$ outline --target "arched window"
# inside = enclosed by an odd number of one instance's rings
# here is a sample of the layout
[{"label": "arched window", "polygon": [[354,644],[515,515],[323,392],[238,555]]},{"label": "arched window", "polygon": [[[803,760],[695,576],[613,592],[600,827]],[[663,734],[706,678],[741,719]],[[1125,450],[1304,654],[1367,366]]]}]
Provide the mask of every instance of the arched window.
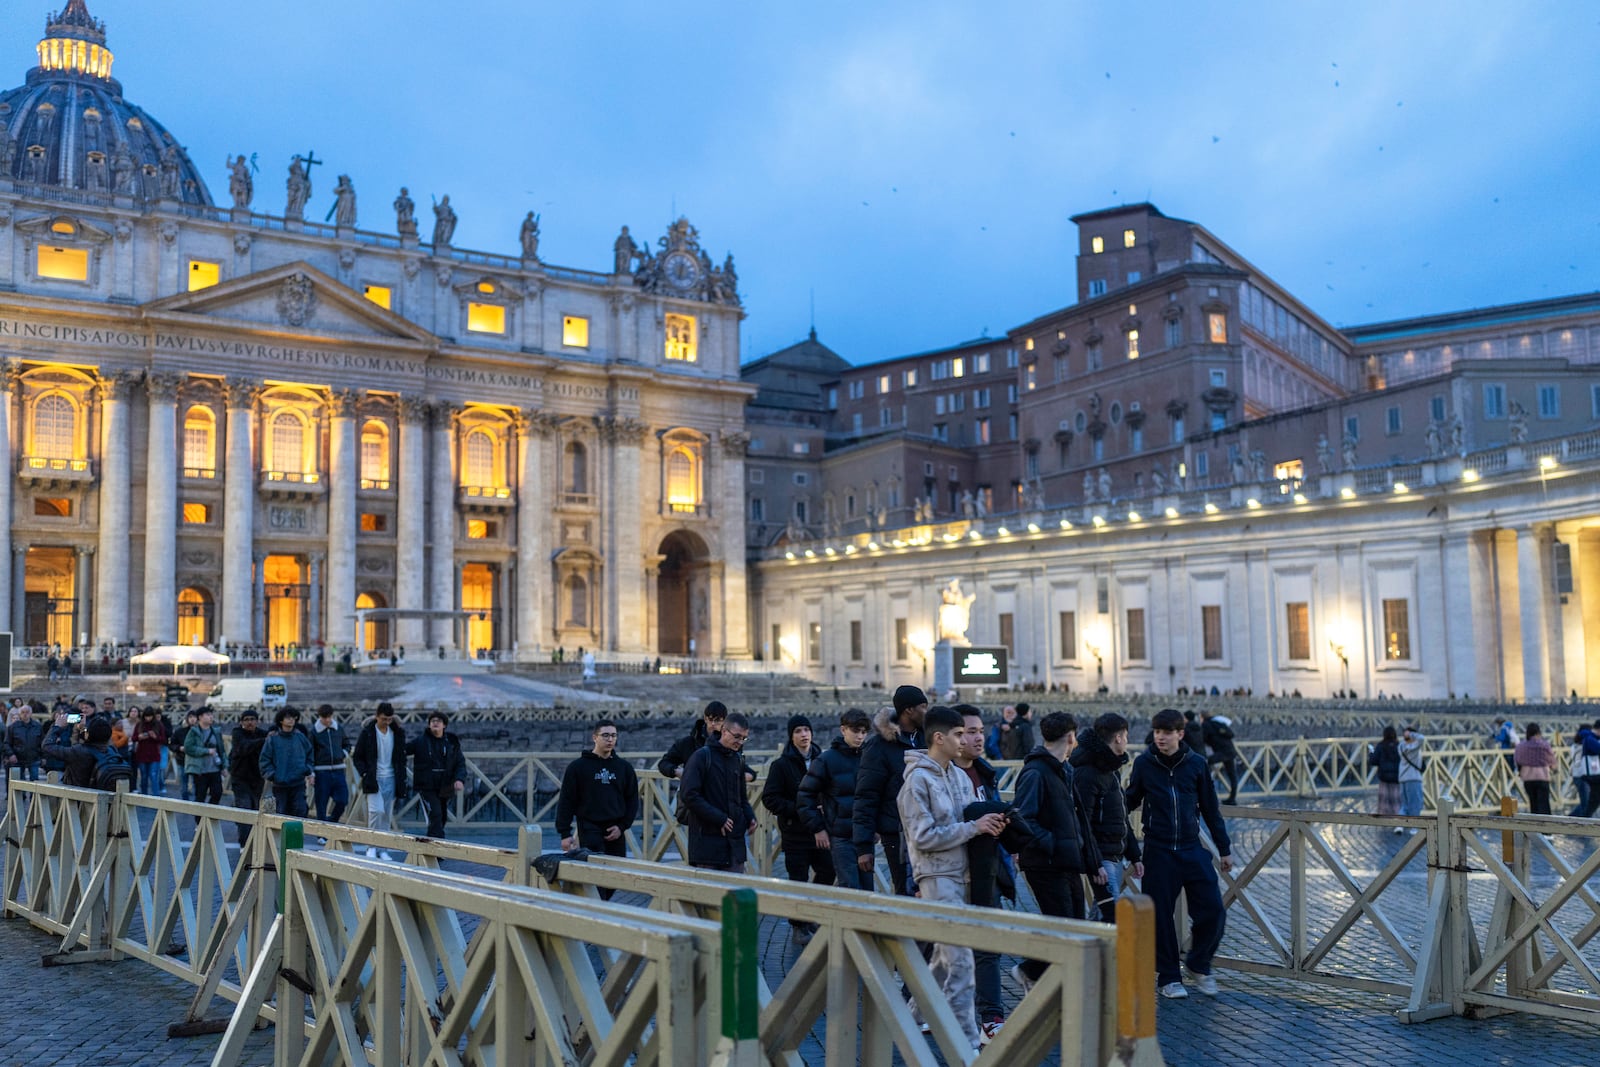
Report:
[{"label": "arched window", "polygon": [[463,474],[463,484],[467,486],[490,487],[495,485],[494,471],[495,449],[494,441],[490,433],[482,429],[473,429],[466,437],[464,453]]},{"label": "arched window", "polygon": [[568,611],[567,626],[586,627],[588,623],[588,586],[586,580],[580,575],[574,574],[567,577],[566,584]]},{"label": "arched window", "polygon": [[669,454],[667,460],[667,498],[670,511],[692,513],[698,508],[699,500],[697,466],[694,456],[687,448],[678,447]]},{"label": "arched window", "polygon": [[215,468],[215,416],[209,407],[198,405],[189,408],[185,414],[184,425],[184,453],[183,464],[185,477],[214,478]]},{"label": "arched window", "polygon": [[581,442],[573,441],[566,446],[566,492],[573,494],[587,494],[587,463],[586,448]]},{"label": "arched window", "polygon": [[271,419],[270,448],[271,471],[299,474],[303,472],[304,444],[304,424],[295,413],[288,411],[279,411]]},{"label": "arched window", "polygon": [[48,459],[73,459],[75,449],[75,407],[64,395],[54,393],[42,397],[34,408],[33,451],[36,456]]},{"label": "arched window", "polygon": [[386,425],[381,420],[373,419],[365,422],[361,432],[360,446],[361,486],[368,489],[387,489],[390,485],[390,466],[389,433]]},{"label": "arched window", "polygon": [[188,587],[179,592],[177,599],[178,643],[182,645],[195,645],[208,644],[211,638],[212,600],[210,594],[202,588]]}]

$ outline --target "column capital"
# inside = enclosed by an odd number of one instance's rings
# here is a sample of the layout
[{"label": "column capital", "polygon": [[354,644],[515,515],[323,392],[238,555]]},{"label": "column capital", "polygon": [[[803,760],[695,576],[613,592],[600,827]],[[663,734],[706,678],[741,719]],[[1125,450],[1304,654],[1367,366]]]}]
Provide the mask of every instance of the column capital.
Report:
[{"label": "column capital", "polygon": [[227,407],[231,409],[248,409],[253,407],[260,395],[262,388],[260,381],[241,377],[228,377],[223,384]]},{"label": "column capital", "polygon": [[741,430],[723,431],[720,435],[720,442],[725,455],[736,458],[741,458],[746,455],[751,438],[749,434]]},{"label": "column capital", "polygon": [[595,419],[598,432],[602,439],[609,443],[640,445],[649,433],[649,425],[631,416],[600,416]]},{"label": "column capital", "polygon": [[119,402],[127,399],[132,386],[141,376],[139,372],[120,370],[102,375],[95,384],[102,402]]},{"label": "column capital", "polygon": [[13,542],[12,549],[14,556],[25,556],[31,546],[25,542]]},{"label": "column capital", "polygon": [[548,412],[537,410],[525,410],[518,413],[513,419],[519,435],[526,436],[548,437],[555,432],[560,422],[559,417]]},{"label": "column capital", "polygon": [[331,390],[327,403],[330,417],[337,419],[353,417],[356,412],[359,396],[354,390]]},{"label": "column capital", "polygon": [[152,403],[175,403],[178,391],[185,383],[185,375],[153,372],[146,375],[145,386],[148,399]]},{"label": "column capital", "polygon": [[399,417],[402,423],[424,424],[428,421],[430,409],[430,403],[426,398],[410,396],[400,398],[398,405]]},{"label": "column capital", "polygon": [[455,420],[464,412],[465,406],[459,403],[446,401],[437,401],[432,404],[432,413],[435,423],[435,429],[442,430],[453,430]]},{"label": "column capital", "polygon": [[326,553],[320,552],[312,552],[308,554],[308,561],[310,565],[320,567],[326,560]]},{"label": "column capital", "polygon": [[82,546],[75,546],[75,553],[79,558],[87,556],[92,557],[97,552],[97,546],[92,545]]},{"label": "column capital", "polygon": [[12,358],[0,359],[0,392],[14,391],[19,385],[22,372],[22,365],[20,361]]}]

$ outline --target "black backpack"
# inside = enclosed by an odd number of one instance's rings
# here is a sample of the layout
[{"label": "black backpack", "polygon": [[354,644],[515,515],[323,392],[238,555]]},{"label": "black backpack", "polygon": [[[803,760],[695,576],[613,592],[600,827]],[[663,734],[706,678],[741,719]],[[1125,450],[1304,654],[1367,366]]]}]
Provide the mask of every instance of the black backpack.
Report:
[{"label": "black backpack", "polygon": [[108,745],[103,748],[95,750],[95,765],[92,783],[94,788],[110,792],[116,792],[119,781],[127,783],[131,792],[133,786],[134,776],[132,767],[123,753]]}]

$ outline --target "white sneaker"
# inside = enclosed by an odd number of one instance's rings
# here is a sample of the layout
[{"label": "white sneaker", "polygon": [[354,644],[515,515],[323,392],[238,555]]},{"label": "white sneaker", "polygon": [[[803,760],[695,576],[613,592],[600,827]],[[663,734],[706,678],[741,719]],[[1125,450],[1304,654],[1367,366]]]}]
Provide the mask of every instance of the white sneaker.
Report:
[{"label": "white sneaker", "polygon": [[1016,964],[1010,970],[1010,977],[1021,987],[1024,996],[1029,992],[1035,984],[1033,980],[1029,978],[1023,970],[1021,964]]},{"label": "white sneaker", "polygon": [[1192,971],[1188,971],[1188,975],[1194,982],[1199,993],[1206,996],[1217,996],[1219,991],[1218,984],[1214,974],[1198,974]]},{"label": "white sneaker", "polygon": [[1397,826],[1393,828],[1392,834],[1399,836],[1405,833],[1405,827]]},{"label": "white sneaker", "polygon": [[1175,982],[1161,986],[1158,991],[1161,997],[1169,999],[1183,999],[1188,997],[1188,992],[1184,985],[1180,982]]},{"label": "white sneaker", "polygon": [[378,859],[378,850],[374,847],[370,847],[365,850],[365,858]]}]

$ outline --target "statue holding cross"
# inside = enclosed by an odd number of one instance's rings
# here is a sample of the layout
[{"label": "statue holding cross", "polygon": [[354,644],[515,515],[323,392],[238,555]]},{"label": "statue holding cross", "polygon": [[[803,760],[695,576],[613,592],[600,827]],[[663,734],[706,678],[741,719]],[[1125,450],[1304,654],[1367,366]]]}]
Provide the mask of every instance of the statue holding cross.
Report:
[{"label": "statue holding cross", "polygon": [[321,165],[324,161],[316,159],[313,151],[304,156],[296,154],[291,161],[287,183],[287,200],[284,218],[298,220],[303,220],[305,207],[311,195],[310,166]]}]

